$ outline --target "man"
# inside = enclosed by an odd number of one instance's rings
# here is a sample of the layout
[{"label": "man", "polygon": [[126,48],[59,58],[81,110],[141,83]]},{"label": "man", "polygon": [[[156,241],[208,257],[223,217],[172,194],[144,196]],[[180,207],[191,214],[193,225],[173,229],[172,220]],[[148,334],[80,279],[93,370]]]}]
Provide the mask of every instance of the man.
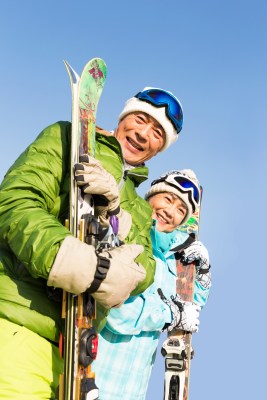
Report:
[{"label": "man", "polygon": [[150,233],[151,223],[151,209],[145,200],[138,196],[135,190],[148,176],[148,170],[144,162],[154,157],[157,153],[165,150],[178,139],[178,133],[182,130],[183,114],[179,100],[169,92],[155,88],[147,88],[128,100],[119,116],[119,123],[112,137],[108,132],[101,130],[97,133],[96,157],[101,161],[102,166],[114,176],[120,189],[120,200],[121,208],[130,213],[132,220],[132,227],[124,242],[142,244],[146,250],[136,259],[146,268],[146,280],[139,284],[134,294],[144,291],[153,281],[155,264],[151,249]]},{"label": "man", "polygon": [[[79,241],[63,225],[68,212],[69,178],[70,171],[69,157],[71,126],[70,122],[59,122],[44,129],[33,143],[25,150],[8,171],[0,187],[0,332],[1,354],[5,353],[0,362],[0,397],[36,399],[51,398],[58,384],[58,376],[61,369],[57,345],[61,324],[61,306],[47,296],[47,285],[57,287],[73,293],[80,293],[93,286],[95,273],[99,259],[93,247]],[[179,101],[170,93],[157,89],[146,89],[127,102],[119,118],[119,124],[113,135],[100,130],[97,134],[96,157],[102,162],[93,168],[95,174],[91,175],[92,169],[90,158],[80,164],[77,180],[84,188],[85,192],[93,193],[92,175],[96,181],[97,193],[102,195],[100,182],[102,177],[108,177],[102,188],[106,190],[109,183],[114,187],[113,179],[102,167],[111,173],[120,187],[120,207],[117,194],[106,197],[108,201],[106,206],[99,206],[100,217],[104,220],[113,212],[118,214],[124,234],[131,227],[124,243],[134,243],[143,245],[126,244],[102,255],[110,259],[110,269],[97,291],[92,294],[104,310],[120,304],[132,293],[140,293],[152,283],[155,265],[150,242],[151,208],[137,194],[135,189],[147,176],[148,171],[143,163],[175,142],[182,127],[182,111]],[[18,374],[6,373],[13,370],[15,357]],[[144,247],[142,254],[135,260]],[[119,205],[114,209],[111,205]]]}]

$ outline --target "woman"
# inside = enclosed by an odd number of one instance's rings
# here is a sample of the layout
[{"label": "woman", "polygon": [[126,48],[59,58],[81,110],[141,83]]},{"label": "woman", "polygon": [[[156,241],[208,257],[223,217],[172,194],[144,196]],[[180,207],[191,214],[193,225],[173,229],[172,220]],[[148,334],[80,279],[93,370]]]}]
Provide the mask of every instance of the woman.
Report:
[{"label": "woman", "polygon": [[[155,359],[157,346],[161,332],[165,330],[171,330],[176,327],[193,332],[198,331],[200,309],[206,303],[211,285],[209,267],[209,258],[207,250],[199,240],[184,250],[182,261],[186,263],[199,260],[196,275],[194,298],[194,303],[184,302],[176,295],[176,262],[174,254],[171,250],[187,240],[189,235],[176,229],[187,222],[198,207],[200,198],[199,185],[194,172],[190,170],[173,171],[152,182],[151,188],[145,196],[152,208],[153,226],[151,230],[151,236],[153,247],[153,254],[156,261],[156,270],[154,283],[144,292],[137,296],[131,296],[120,308],[112,309],[105,325],[99,336],[99,349],[97,359],[91,366],[96,373],[96,382],[99,388],[100,400],[141,400],[145,399],[149,379]],[[158,293],[159,288],[165,296],[160,297]]]}]

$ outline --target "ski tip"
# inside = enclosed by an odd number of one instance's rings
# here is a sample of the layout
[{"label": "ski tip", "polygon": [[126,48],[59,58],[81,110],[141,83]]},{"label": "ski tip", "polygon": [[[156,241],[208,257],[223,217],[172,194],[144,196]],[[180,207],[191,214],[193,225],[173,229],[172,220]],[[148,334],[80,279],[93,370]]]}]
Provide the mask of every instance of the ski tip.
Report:
[{"label": "ski tip", "polygon": [[64,63],[70,78],[70,79],[73,84],[75,84],[79,81],[80,77],[79,76],[69,63],[65,60],[63,60]]},{"label": "ski tip", "polygon": [[103,78],[106,79],[107,71],[107,67],[105,61],[101,58],[95,57],[88,61],[85,66],[83,71],[85,74],[89,67],[92,70],[98,71]]}]

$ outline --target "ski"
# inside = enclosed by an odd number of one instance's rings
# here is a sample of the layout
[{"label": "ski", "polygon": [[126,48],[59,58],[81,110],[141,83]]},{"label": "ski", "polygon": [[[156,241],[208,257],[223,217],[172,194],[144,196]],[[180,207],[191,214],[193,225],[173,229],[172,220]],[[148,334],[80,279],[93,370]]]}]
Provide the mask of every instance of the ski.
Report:
[{"label": "ski", "polygon": [[[79,162],[79,155],[88,154],[94,156],[95,148],[95,135],[97,106],[105,83],[106,75],[106,66],[103,60],[95,57],[86,64],[80,77],[66,60],[64,61],[70,80],[72,95],[72,121],[71,144],[71,165],[69,215],[66,225],[74,236],[89,244],[95,244],[94,236],[95,232],[90,225],[96,223],[93,219],[93,198],[89,195],[83,196],[81,189],[77,186],[74,177],[74,165]],[[95,306],[94,299],[85,292],[79,295],[63,292],[62,311],[62,317],[64,321],[65,329],[60,341],[60,346],[64,362],[64,374],[60,377],[59,400],[93,400],[98,399],[98,389],[95,383],[95,377],[91,369],[91,364],[96,357],[97,349],[97,334],[91,322],[95,317]]]},{"label": "ski", "polygon": [[[191,345],[192,333],[176,329],[169,333],[167,338],[163,344],[161,351],[162,354],[165,358],[165,371],[164,394],[164,400],[189,400],[189,391],[190,369],[191,358],[193,357],[193,353]],[[199,207],[187,223],[177,229],[190,235],[187,241],[178,249],[175,255],[177,262],[177,274],[176,293],[179,294],[184,301],[193,301],[194,295],[195,269],[195,264],[184,265],[181,263],[179,253],[187,246],[198,237],[201,204]],[[203,190],[201,186],[201,196]]]}]

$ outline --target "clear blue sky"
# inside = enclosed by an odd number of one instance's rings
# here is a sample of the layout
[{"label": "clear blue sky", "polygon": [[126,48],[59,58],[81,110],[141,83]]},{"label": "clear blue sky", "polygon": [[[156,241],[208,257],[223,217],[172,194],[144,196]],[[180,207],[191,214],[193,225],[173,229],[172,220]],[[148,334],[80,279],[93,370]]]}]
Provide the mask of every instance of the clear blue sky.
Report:
[{"label": "clear blue sky", "polygon": [[[66,58],[79,73],[90,58],[101,57],[107,62],[108,78],[99,106],[98,124],[107,129],[114,128],[125,100],[147,85],[169,89],[180,98],[184,109],[184,127],[177,144],[149,163],[151,180],[170,169],[191,168],[195,170],[204,188],[204,193],[200,237],[210,251],[213,276],[213,286],[209,302],[201,315],[200,331],[193,340],[196,355],[192,363],[191,400],[264,399],[266,367],[266,303],[265,286],[267,262],[265,253],[266,201],[266,175],[267,45],[267,1],[225,0],[186,0],[137,0],[130,2],[119,0],[86,1],[78,0],[10,0],[1,2],[0,27],[0,80],[1,84],[0,99],[1,140],[0,153],[0,179],[15,159],[43,128],[54,121],[70,119],[71,97],[68,76],[63,63]],[[163,384],[163,359],[159,353],[149,388],[147,400],[162,400]],[[140,190],[142,196],[145,192],[149,183],[144,183]]]}]

